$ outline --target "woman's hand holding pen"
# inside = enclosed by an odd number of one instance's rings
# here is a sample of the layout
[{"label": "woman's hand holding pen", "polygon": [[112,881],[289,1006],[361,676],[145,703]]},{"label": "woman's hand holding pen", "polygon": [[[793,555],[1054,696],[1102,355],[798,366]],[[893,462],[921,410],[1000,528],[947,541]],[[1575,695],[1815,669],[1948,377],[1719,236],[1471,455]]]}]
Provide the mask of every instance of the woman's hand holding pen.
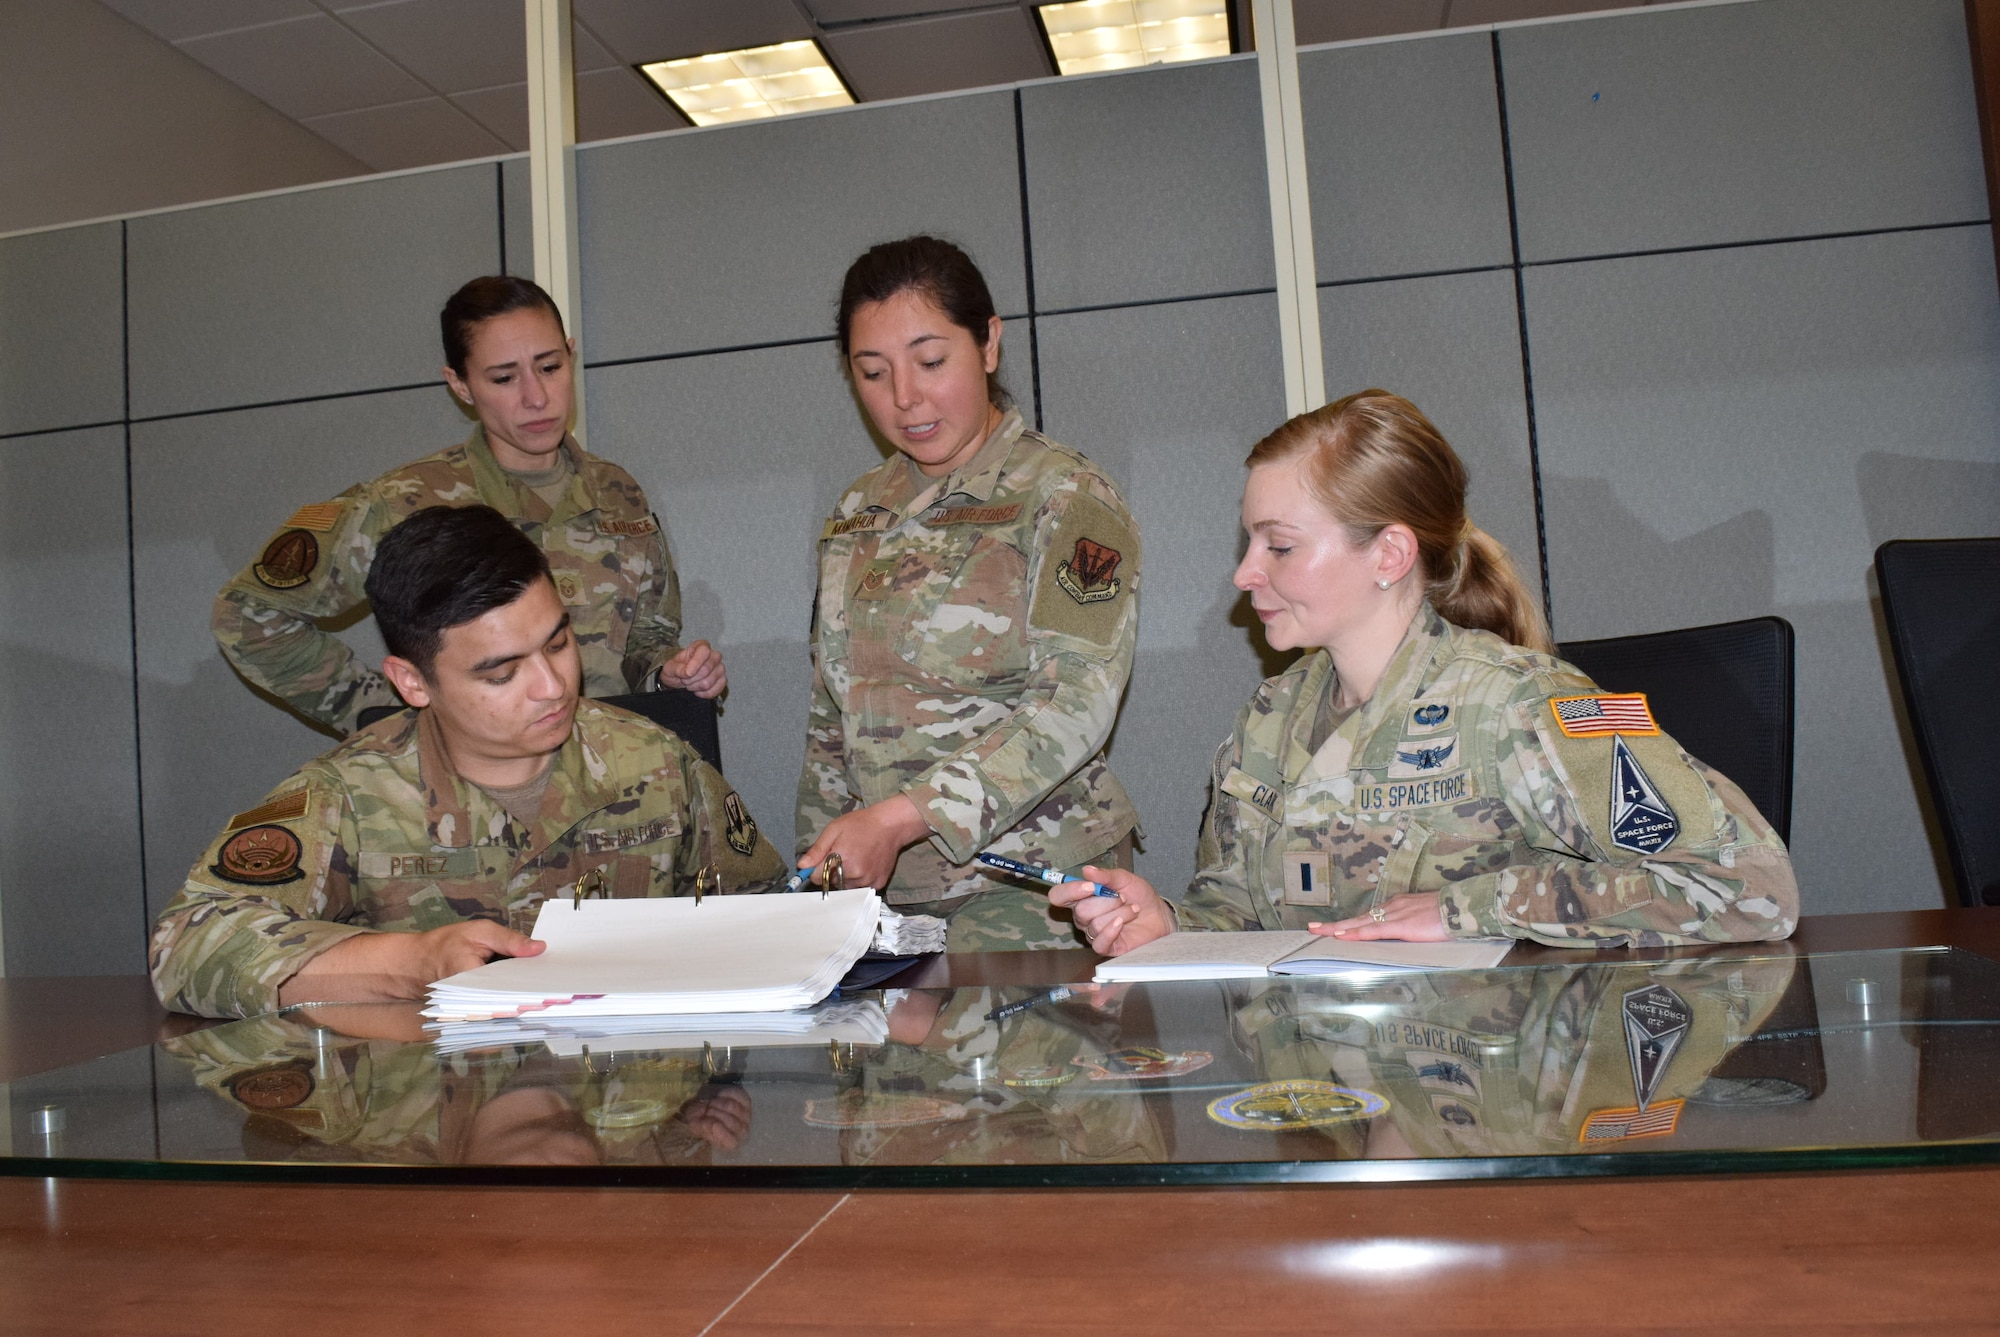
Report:
[{"label": "woman's hand holding pen", "polygon": [[[1071,908],[1076,924],[1083,929],[1093,950],[1104,956],[1116,956],[1175,931],[1173,911],[1145,879],[1128,870],[1085,866],[1081,874],[1090,881],[1074,881],[1049,888],[1051,905]],[[1096,886],[1102,886],[1115,893],[1115,899],[1096,895]]]},{"label": "woman's hand holding pen", "polygon": [[840,855],[843,881],[849,887],[886,887],[902,849],[931,835],[931,828],[909,796],[898,794],[886,800],[836,817],[822,830],[810,848],[795,862],[799,868],[817,868],[831,853]]}]

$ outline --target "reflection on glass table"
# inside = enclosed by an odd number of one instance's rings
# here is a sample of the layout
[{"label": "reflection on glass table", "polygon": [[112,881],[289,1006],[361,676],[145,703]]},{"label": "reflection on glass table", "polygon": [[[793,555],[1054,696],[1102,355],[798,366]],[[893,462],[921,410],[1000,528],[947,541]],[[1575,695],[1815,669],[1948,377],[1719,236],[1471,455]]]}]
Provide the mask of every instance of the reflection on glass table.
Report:
[{"label": "reflection on glass table", "polygon": [[13,1084],[12,1172],[251,1178],[433,1178],[504,1182],[843,1184],[1197,1183],[1482,1178],[1950,1163],[2000,1158],[2000,964],[1951,948],[1804,955],[1763,948],[1719,949],[1668,961],[1565,963],[1355,979],[1289,978],[1045,989],[984,987],[866,994],[835,1006],[812,1038],[704,1023],[680,1031],[576,1034],[533,1027],[461,1052],[442,1051],[412,1005],[302,1005]]}]

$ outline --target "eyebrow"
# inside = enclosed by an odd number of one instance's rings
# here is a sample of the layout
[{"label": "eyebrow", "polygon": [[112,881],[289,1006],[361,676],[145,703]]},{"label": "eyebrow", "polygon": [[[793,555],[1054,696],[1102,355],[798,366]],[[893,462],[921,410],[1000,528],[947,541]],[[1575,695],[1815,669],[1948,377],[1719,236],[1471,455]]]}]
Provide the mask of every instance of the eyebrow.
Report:
[{"label": "eyebrow", "polygon": [[[481,372],[488,373],[515,368],[520,364],[516,361],[510,361],[485,365],[481,368]],[[533,362],[538,362],[564,354],[568,350],[560,348],[535,353],[529,360]]]},{"label": "eyebrow", "polygon": [[1262,519],[1254,522],[1247,527],[1248,532],[1257,533],[1274,528],[1289,527],[1288,522],[1280,519]]},{"label": "eyebrow", "polygon": [[[469,671],[474,674],[485,673],[525,658],[525,654],[516,654],[490,657],[473,665]],[[557,624],[545,638],[541,644],[545,646],[559,636],[570,627],[571,619],[569,613],[564,613]]]},{"label": "eyebrow", "polygon": [[[923,343],[934,341],[942,341],[946,339],[945,335],[936,333],[920,334],[908,342],[905,348],[914,348]],[[857,349],[850,355],[855,358],[866,356],[883,357],[887,355],[871,349]]]}]

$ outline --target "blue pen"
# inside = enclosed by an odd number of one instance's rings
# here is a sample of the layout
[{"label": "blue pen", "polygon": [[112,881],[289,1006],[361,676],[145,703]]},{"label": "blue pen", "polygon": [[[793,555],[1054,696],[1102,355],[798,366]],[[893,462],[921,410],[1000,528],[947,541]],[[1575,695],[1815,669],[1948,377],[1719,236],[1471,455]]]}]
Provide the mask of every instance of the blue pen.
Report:
[{"label": "blue pen", "polygon": [[1035,866],[985,853],[976,856],[977,861],[998,869],[1043,882],[1050,885],[1059,885],[1072,882],[1082,882],[1093,887],[1095,896],[1121,899],[1117,892],[1107,887],[1045,867]]}]

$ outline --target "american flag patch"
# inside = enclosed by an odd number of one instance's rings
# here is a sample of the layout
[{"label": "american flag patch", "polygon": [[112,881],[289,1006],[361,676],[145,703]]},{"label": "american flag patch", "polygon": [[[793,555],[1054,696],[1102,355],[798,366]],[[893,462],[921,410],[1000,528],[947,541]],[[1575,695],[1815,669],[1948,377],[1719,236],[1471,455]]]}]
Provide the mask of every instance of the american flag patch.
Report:
[{"label": "american flag patch", "polygon": [[1552,698],[1550,703],[1557,723],[1565,735],[1573,738],[1592,737],[1614,734],[1648,736],[1661,734],[1643,693]]},{"label": "american flag patch", "polygon": [[344,510],[344,505],[336,500],[302,506],[287,520],[285,528],[302,528],[320,532],[329,532],[339,522]]},{"label": "american flag patch", "polygon": [[1587,1117],[1579,1134],[1579,1143],[1590,1143],[1671,1135],[1674,1131],[1685,1104],[1684,1098],[1655,1103],[1642,1113],[1636,1106],[1595,1110]]}]

